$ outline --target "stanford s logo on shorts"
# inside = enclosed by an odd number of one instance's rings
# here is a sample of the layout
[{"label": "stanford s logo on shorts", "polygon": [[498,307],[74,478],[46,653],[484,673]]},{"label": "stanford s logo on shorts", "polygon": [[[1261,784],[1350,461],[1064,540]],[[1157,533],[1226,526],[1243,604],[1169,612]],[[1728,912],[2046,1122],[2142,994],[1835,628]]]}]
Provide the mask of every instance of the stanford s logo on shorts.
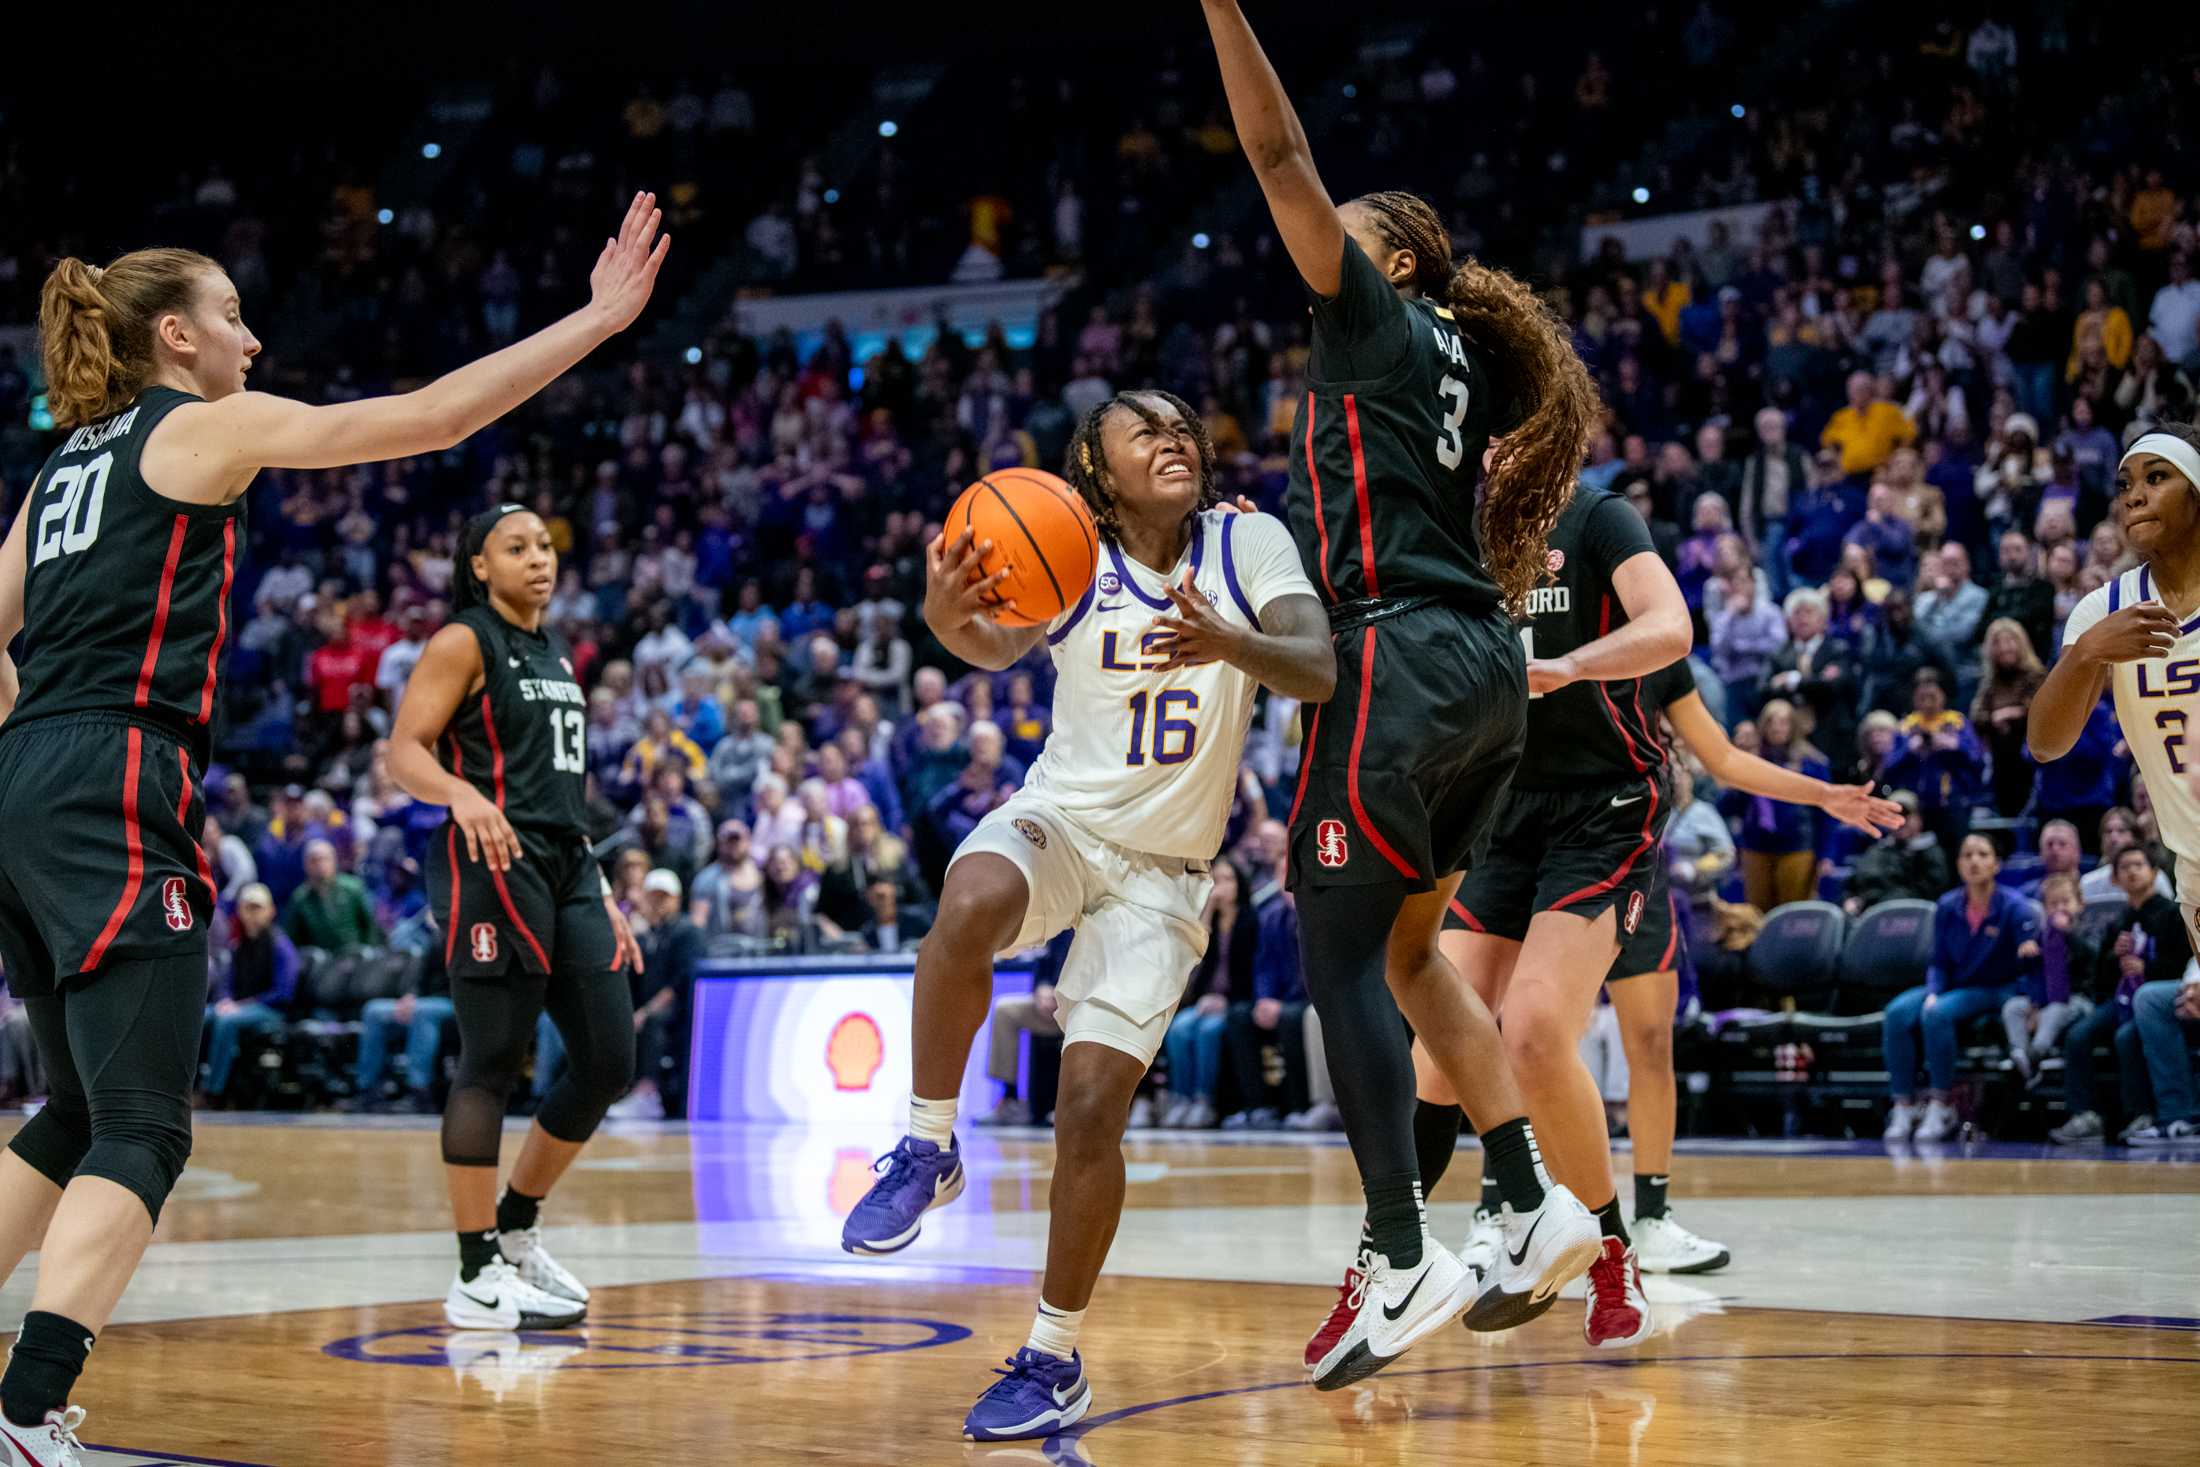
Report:
[{"label": "stanford s logo on shorts", "polygon": [[1341,868],[1347,864],[1348,854],[1345,827],[1340,820],[1331,819],[1320,822],[1317,828],[1317,859],[1320,865],[1326,868]]},{"label": "stanford s logo on shorts", "polygon": [[190,930],[193,925],[193,916],[187,900],[185,879],[178,877],[168,877],[162,883],[162,901],[166,923],[170,930],[179,933]]},{"label": "stanford s logo on shorts", "polygon": [[1623,916],[1623,927],[1626,934],[1633,935],[1638,928],[1646,909],[1646,897],[1644,892],[1637,890],[1630,893]]},{"label": "stanford s logo on shorts", "polygon": [[474,961],[485,963],[495,961],[498,953],[497,931],[492,923],[482,922],[474,925],[471,930],[470,947]]}]

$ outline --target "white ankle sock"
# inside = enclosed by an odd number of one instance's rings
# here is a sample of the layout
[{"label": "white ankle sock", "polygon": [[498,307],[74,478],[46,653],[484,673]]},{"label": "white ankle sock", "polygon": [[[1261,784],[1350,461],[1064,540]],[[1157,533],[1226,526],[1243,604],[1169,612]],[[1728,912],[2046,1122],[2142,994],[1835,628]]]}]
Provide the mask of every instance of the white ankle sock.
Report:
[{"label": "white ankle sock", "polygon": [[1071,1357],[1076,1347],[1085,1310],[1068,1311],[1055,1308],[1041,1299],[1026,1347],[1043,1352],[1065,1360]]},{"label": "white ankle sock", "polygon": [[957,1099],[930,1100],[912,1095],[910,1106],[911,1110],[910,1133],[918,1139],[930,1141],[944,1147],[950,1142],[958,1107]]}]

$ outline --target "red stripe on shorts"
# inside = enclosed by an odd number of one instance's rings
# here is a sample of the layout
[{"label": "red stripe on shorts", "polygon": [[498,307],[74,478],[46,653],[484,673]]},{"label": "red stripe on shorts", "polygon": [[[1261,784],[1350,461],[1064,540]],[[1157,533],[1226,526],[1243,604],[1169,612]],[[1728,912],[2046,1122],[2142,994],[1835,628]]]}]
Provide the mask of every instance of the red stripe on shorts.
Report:
[{"label": "red stripe on shorts", "polygon": [[1356,823],[1362,833],[1397,871],[1409,880],[1419,881],[1419,875],[1375,828],[1362,803],[1359,788],[1360,762],[1367,725],[1376,637],[1376,625],[1364,627],[1360,693],[1355,730],[1349,757],[1347,775],[1348,799]]},{"label": "red stripe on shorts", "polygon": [[99,935],[86,956],[79,971],[89,973],[98,968],[106,952],[133,908],[142,882],[143,868],[142,837],[138,809],[138,791],[142,746],[142,731],[133,725],[128,731],[128,748],[123,791],[123,815],[127,856],[127,872],[123,891]]}]

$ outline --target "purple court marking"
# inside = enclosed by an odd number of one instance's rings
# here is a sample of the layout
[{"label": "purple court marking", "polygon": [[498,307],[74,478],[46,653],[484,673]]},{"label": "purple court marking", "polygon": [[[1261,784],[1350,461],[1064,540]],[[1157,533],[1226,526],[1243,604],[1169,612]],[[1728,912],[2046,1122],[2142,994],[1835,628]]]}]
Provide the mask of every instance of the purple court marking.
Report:
[{"label": "purple court marking", "polygon": [[2160,1315],[2126,1314],[2108,1316],[2085,1320],[2080,1322],[2089,1325],[2137,1327],[2192,1331],[2200,1331],[2200,1318]]},{"label": "purple court marking", "polygon": [[[1963,1361],[1988,1360],[2053,1363],[2100,1362],[2200,1366],[2200,1358],[2030,1353],[2026,1352],[1846,1352],[1832,1352],[1571,1359],[1493,1363],[1484,1365],[1430,1368],[1387,1372],[1384,1378],[1430,1377],[1574,1367],[1613,1370],[1693,1363],[1810,1362],[1864,1359],[1878,1360]],[[1120,1420],[1165,1409],[1230,1397],[1313,1388],[1303,1376],[1291,1380],[1225,1388],[1133,1405],[1087,1419],[1047,1442],[1072,1442]]]},{"label": "purple court marking", "polygon": [[87,1450],[147,1458],[154,1462],[164,1464],[189,1464],[193,1467],[267,1467],[267,1464],[255,1464],[232,1460],[122,1447],[109,1444],[84,1443]]},{"label": "purple court marking", "polygon": [[[514,1331],[518,1343],[545,1348],[577,1346],[591,1354],[621,1354],[653,1358],[591,1363],[558,1363],[559,1370],[618,1370],[696,1368],[783,1363],[903,1352],[957,1343],[971,1335],[969,1328],[948,1322],[915,1318],[822,1313],[701,1315],[696,1322],[669,1328],[653,1316],[590,1320],[582,1331]],[[322,1353],[337,1359],[370,1364],[446,1368],[454,1364],[447,1349],[451,1336],[468,1333],[437,1324],[350,1337],[324,1345]],[[740,1347],[742,1341],[817,1347],[798,1352],[772,1353]],[[406,1353],[377,1353],[376,1346],[398,1341]],[[882,1337],[867,1332],[881,1326],[902,1332]]]}]

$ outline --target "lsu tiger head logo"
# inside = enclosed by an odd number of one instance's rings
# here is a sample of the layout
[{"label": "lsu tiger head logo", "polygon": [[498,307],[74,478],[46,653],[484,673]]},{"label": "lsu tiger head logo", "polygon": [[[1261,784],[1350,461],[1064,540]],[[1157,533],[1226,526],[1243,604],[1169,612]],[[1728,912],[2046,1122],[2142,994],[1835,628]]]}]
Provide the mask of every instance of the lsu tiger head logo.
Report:
[{"label": "lsu tiger head logo", "polygon": [[472,926],[470,937],[470,951],[475,961],[483,963],[495,962],[498,954],[498,943],[496,929],[493,923],[483,922]]},{"label": "lsu tiger head logo", "polygon": [[1017,817],[1011,821],[1012,827],[1036,847],[1042,850],[1046,849],[1048,842],[1044,830],[1035,822],[1027,818]]},{"label": "lsu tiger head logo", "polygon": [[1332,869],[1345,867],[1348,860],[1348,849],[1345,828],[1340,820],[1331,819],[1322,821],[1318,826],[1316,848],[1318,862],[1321,866]]},{"label": "lsu tiger head logo", "polygon": [[181,933],[191,929],[194,919],[187,897],[185,880],[180,877],[169,877],[164,880],[162,887],[162,903],[166,924],[171,931]]},{"label": "lsu tiger head logo", "polygon": [[883,1062],[883,1037],[879,1026],[869,1014],[858,1011],[846,1014],[834,1025],[829,1038],[825,1058],[837,1091],[868,1091]]}]

